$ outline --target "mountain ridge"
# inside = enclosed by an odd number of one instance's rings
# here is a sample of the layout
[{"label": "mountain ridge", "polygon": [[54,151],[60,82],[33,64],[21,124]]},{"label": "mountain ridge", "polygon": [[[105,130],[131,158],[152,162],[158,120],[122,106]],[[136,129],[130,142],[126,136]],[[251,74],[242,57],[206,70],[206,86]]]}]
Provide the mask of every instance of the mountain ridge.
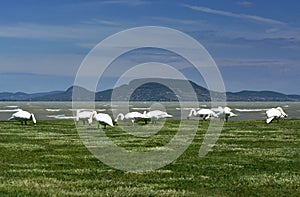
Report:
[{"label": "mountain ridge", "polygon": [[[178,101],[179,97],[169,87],[173,88],[176,92],[180,92],[185,97],[180,99],[184,101],[194,101],[194,99],[186,89],[186,83],[187,81],[175,79],[136,79],[127,84],[119,86],[115,89],[118,94],[112,98],[117,101],[166,101],[164,102],[173,101]],[[78,98],[74,98],[79,101],[89,100],[95,98],[96,101],[110,101],[112,97],[113,89],[109,89],[95,93],[79,86],[72,86],[64,91],[55,91],[36,93],[29,94],[22,92],[11,93],[9,92],[0,92],[0,101],[72,101],[72,94],[75,87],[77,93],[80,93]],[[285,94],[278,92],[266,90],[262,91],[247,90],[243,90],[238,92],[226,92],[227,101],[247,101],[251,102],[260,101],[283,101],[300,102],[300,95],[292,94]],[[210,94],[212,94],[218,99],[222,99],[224,95],[223,93],[215,92],[209,90],[191,81],[188,81],[196,94],[198,101],[210,101]]]}]

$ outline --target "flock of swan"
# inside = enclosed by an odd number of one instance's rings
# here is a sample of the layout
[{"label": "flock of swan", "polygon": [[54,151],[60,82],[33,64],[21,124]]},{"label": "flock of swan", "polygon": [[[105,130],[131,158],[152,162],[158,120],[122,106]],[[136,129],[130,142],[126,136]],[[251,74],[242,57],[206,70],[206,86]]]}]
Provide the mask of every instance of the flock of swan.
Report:
[{"label": "flock of swan", "polygon": [[[113,121],[112,117],[108,114],[104,113],[98,113],[93,110],[77,110],[75,120],[77,122],[82,119],[83,123],[88,122],[89,125],[91,125],[94,119],[98,124],[98,128],[103,124],[105,129],[107,125],[112,127],[120,121],[124,120],[128,120],[132,122],[132,125],[139,121],[144,121],[146,125],[151,120],[154,124],[161,119],[172,118],[173,116],[164,111],[158,110],[149,111],[149,112],[144,111],[144,113],[137,112],[135,111],[124,114],[120,113]],[[208,120],[212,118],[218,118],[222,119],[227,122],[230,117],[238,116],[228,107],[219,107],[215,109],[207,109],[205,108],[197,110],[195,109],[191,109],[189,114],[187,118],[189,119],[192,117],[199,117],[204,120]],[[11,116],[8,120],[15,120],[20,121],[23,126],[23,124],[27,125],[27,121],[32,121],[35,127],[37,122],[33,113],[28,112],[21,109],[17,109],[19,110]],[[270,124],[273,120],[286,119],[288,115],[287,115],[280,106],[276,108],[272,108],[266,111],[266,123]]]},{"label": "flock of swan", "polygon": [[219,118],[225,120],[227,122],[229,117],[232,117],[237,116],[237,115],[233,113],[231,109],[228,107],[219,107],[215,109],[201,109],[197,111],[195,109],[191,109],[189,116],[188,114],[188,119],[192,116],[196,116],[203,118],[203,120],[208,120],[213,117],[214,118]]},{"label": "flock of swan", "polygon": [[174,117],[166,112],[158,110],[149,111],[148,114],[145,110],[143,114],[139,112],[135,112],[137,111],[127,113],[124,115],[123,113],[119,113],[114,121],[113,120],[110,115],[109,115],[105,113],[97,113],[96,111],[88,110],[77,110],[76,113],[76,117],[75,119],[77,123],[81,119],[85,124],[86,120],[90,126],[92,123],[93,119],[97,121],[98,123],[98,129],[100,126],[100,124],[104,125],[104,129],[108,125],[114,128],[114,124],[118,123],[118,121],[128,120],[132,122],[132,125],[139,121],[144,121],[146,125],[149,121],[153,121],[151,122],[156,123],[156,121],[160,119],[169,118]]}]

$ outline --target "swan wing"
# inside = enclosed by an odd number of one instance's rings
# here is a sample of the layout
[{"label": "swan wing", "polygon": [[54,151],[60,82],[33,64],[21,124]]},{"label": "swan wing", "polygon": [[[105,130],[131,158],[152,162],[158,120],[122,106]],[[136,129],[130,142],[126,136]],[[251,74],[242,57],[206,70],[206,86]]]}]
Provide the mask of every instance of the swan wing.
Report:
[{"label": "swan wing", "polygon": [[30,119],[31,115],[30,113],[26,111],[21,110],[17,112],[11,115],[13,116],[10,118],[15,119]]},{"label": "swan wing", "polygon": [[99,122],[102,122],[111,126],[114,127],[112,119],[108,114],[101,113],[97,113],[99,114],[95,115],[95,119]]}]

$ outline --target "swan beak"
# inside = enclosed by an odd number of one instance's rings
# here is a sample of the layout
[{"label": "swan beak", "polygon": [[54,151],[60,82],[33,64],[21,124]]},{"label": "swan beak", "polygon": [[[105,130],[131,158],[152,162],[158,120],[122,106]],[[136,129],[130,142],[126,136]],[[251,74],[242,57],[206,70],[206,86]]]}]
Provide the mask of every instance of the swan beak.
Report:
[{"label": "swan beak", "polygon": [[33,125],[36,127],[36,124]]}]

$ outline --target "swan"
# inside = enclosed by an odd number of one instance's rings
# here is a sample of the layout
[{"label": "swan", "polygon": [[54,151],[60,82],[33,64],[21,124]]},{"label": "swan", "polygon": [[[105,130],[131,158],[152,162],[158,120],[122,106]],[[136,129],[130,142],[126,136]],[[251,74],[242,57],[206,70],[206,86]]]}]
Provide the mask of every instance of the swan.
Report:
[{"label": "swan", "polygon": [[145,124],[147,124],[147,122],[150,118],[146,116],[146,110],[143,114],[139,112],[130,112],[124,115],[123,113],[119,113],[116,118],[115,121],[116,122],[118,122],[119,118],[121,120],[127,119],[125,120],[131,120],[131,121],[134,126],[134,123],[138,121],[143,120],[145,121]]},{"label": "swan", "polygon": [[226,106],[227,107],[223,107],[225,108],[219,106],[218,108],[214,110],[220,118],[221,119],[226,120],[224,121],[228,122],[228,120],[231,116],[232,117],[238,116],[236,114],[232,112],[232,109]]},{"label": "swan", "polygon": [[19,109],[16,113],[12,114],[12,116],[7,120],[15,120],[20,121],[23,126],[24,122],[26,126],[27,125],[27,121],[32,120],[32,121],[34,125],[35,126],[36,126],[36,122],[37,122],[35,117],[33,113],[28,112],[21,109]]},{"label": "swan", "polygon": [[88,124],[91,125],[92,123],[92,119],[90,118],[93,114],[94,111],[92,110],[76,110],[76,114],[75,121],[78,123],[80,119],[84,122],[83,123],[84,125],[87,120],[88,122]]},{"label": "swan", "polygon": [[108,114],[104,113],[98,113],[95,111],[93,111],[88,121],[91,122],[92,122],[93,117],[98,123],[98,129],[100,126],[100,124],[104,125],[104,130],[108,124],[110,126],[113,127],[114,127],[112,119]]},{"label": "swan", "polygon": [[215,112],[209,109],[201,109],[197,111],[195,109],[191,109],[191,110],[188,116],[188,120],[191,116],[198,116],[203,118],[203,120],[207,120],[211,118],[212,117],[213,117],[217,118],[218,116]]},{"label": "swan", "polygon": [[155,122],[160,119],[169,118],[174,117],[166,112],[158,110],[152,110],[154,111],[150,111],[147,113],[146,114],[147,117],[152,120],[153,123],[157,123]]},{"label": "swan", "polygon": [[266,117],[267,115],[266,123],[268,123],[268,124],[272,122],[275,118],[278,122],[280,118],[284,119],[287,118],[288,115],[285,113],[281,107],[276,107],[278,108],[272,108],[266,111]]}]

